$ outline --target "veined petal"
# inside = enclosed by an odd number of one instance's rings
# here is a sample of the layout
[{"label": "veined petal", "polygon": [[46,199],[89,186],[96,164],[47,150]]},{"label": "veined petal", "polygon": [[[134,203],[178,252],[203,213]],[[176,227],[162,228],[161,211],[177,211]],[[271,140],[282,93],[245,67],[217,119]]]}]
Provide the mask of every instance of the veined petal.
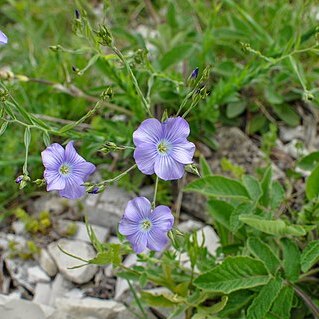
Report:
[{"label": "veined petal", "polygon": [[142,143],[137,146],[134,152],[133,156],[138,167],[141,172],[147,175],[151,175],[154,174],[154,166],[156,158],[158,155],[156,147],[156,145],[148,143]]},{"label": "veined petal", "polygon": [[59,167],[63,163],[64,159],[64,150],[62,146],[56,143],[54,143],[48,147],[43,151],[41,153],[42,161],[45,168],[58,171]]},{"label": "veined petal", "polygon": [[92,174],[95,170],[96,169],[95,165],[89,162],[84,161],[84,162],[77,163],[73,165],[72,170],[72,174],[76,175],[82,179],[84,182],[88,177],[88,176]]},{"label": "veined petal", "polygon": [[147,198],[143,197],[137,197],[132,200],[129,201],[127,205],[125,210],[124,217],[138,224],[141,221],[150,215],[151,211],[151,204],[149,200]]},{"label": "veined petal", "polygon": [[163,124],[162,122],[163,131],[163,135],[164,139],[165,139],[171,143],[173,143],[177,140],[182,138],[186,138],[188,137],[190,133],[190,129],[189,125],[187,121],[181,117],[176,117],[178,118],[168,118]]},{"label": "veined petal", "polygon": [[131,244],[133,248],[133,249],[136,253],[140,253],[144,251],[146,249],[147,243],[147,233],[139,232],[137,232],[135,233],[126,237],[127,239]]},{"label": "veined petal", "polygon": [[47,185],[47,191],[58,190],[62,190],[64,189],[66,185],[65,181],[61,176],[58,171],[55,171],[46,169],[44,172],[44,177],[46,181]]},{"label": "veined petal", "polygon": [[165,232],[166,230],[166,232],[172,229],[174,222],[174,218],[171,212],[171,210],[168,206],[160,205],[154,209],[154,210],[150,216],[150,219],[154,228],[156,228],[160,229]]},{"label": "veined petal", "polygon": [[118,229],[120,233],[121,234],[126,236],[131,235],[139,231],[139,225],[138,223],[127,218],[123,217],[120,222],[119,224],[119,228]]},{"label": "veined petal", "polygon": [[71,199],[76,199],[82,197],[85,193],[86,188],[83,186],[80,185],[83,184],[83,180],[82,180],[76,176],[74,176],[72,175],[65,179],[66,184],[64,189],[59,192],[60,196],[62,196]]},{"label": "veined petal", "polygon": [[71,164],[75,164],[83,162],[85,162],[85,159],[78,154],[75,149],[73,143],[74,145],[74,141],[71,141],[66,145],[65,150],[65,162],[67,162]]},{"label": "veined petal", "polygon": [[184,141],[180,142],[175,142],[170,153],[170,156],[174,158],[177,162],[184,164],[188,164],[192,163],[195,150],[195,146],[192,142],[188,142],[185,138]]},{"label": "veined petal", "polygon": [[7,36],[1,31],[0,32],[0,43],[3,44],[7,44],[8,40]]},{"label": "veined petal", "polygon": [[174,180],[182,178],[182,177],[184,173],[184,165],[176,161],[176,160],[169,156],[158,156],[155,161],[154,170],[157,176],[164,180]]},{"label": "veined petal", "polygon": [[143,121],[138,128],[133,134],[133,141],[136,146],[138,146],[142,143],[150,143],[156,145],[156,144],[162,136],[162,125],[157,119],[151,118]]},{"label": "veined petal", "polygon": [[147,243],[147,248],[154,251],[160,251],[164,249],[168,242],[168,238],[166,232],[162,231],[162,230],[155,227],[148,232]]}]

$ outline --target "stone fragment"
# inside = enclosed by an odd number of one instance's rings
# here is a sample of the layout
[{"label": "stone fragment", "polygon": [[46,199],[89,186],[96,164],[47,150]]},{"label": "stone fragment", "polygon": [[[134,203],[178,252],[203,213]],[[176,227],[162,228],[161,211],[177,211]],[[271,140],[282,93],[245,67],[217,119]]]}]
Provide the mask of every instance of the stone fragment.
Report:
[{"label": "stone fragment", "polygon": [[38,261],[43,270],[50,276],[52,277],[56,275],[58,270],[55,262],[51,256],[46,249],[42,249],[40,255],[38,259]]},{"label": "stone fragment", "polygon": [[50,282],[50,277],[37,265],[30,267],[27,270],[28,279],[30,283],[35,284],[39,282]]},{"label": "stone fragment", "polygon": [[50,303],[50,301],[52,289],[51,285],[48,283],[44,283],[40,282],[36,285],[33,299],[33,303],[34,302],[38,304],[49,305]]}]

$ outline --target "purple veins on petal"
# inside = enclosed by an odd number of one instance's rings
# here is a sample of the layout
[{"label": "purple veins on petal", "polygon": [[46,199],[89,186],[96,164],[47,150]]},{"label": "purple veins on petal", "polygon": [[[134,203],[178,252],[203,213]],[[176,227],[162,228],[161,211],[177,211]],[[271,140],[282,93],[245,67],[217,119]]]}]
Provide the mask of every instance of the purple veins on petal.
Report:
[{"label": "purple veins on petal", "polygon": [[8,43],[8,39],[6,35],[1,31],[0,32],[0,44],[7,44]]},{"label": "purple veins on petal", "polygon": [[47,191],[58,190],[61,196],[71,199],[75,199],[81,197],[85,194],[85,187],[82,185],[95,170],[95,167],[92,163],[88,162],[77,153],[73,145],[73,140],[67,144],[65,149],[59,144],[55,143],[46,148],[41,154],[43,164],[45,168],[44,175],[47,185]]},{"label": "purple veins on petal", "polygon": [[192,162],[195,150],[195,145],[187,140],[187,138],[190,133],[189,125],[186,120],[181,117],[169,118],[164,122],[162,123],[155,119],[148,119],[142,122],[138,128],[133,134],[133,141],[136,147],[134,153],[134,158],[139,169],[139,170],[145,174],[150,175],[154,173],[164,180],[172,180],[181,178],[185,172],[184,165],[193,163]]},{"label": "purple veins on petal", "polygon": [[150,201],[144,197],[137,197],[128,202],[125,212],[119,224],[119,232],[126,237],[131,244],[135,253],[142,253],[146,248],[157,251],[163,250],[168,242],[167,232],[173,228],[174,218],[169,207],[161,205],[152,210]]}]

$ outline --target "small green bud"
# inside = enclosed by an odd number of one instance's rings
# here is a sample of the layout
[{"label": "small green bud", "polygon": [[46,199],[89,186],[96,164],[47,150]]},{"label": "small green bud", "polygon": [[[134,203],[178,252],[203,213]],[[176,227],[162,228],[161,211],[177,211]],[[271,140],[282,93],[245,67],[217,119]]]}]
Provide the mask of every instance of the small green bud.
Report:
[{"label": "small green bud", "polygon": [[34,183],[38,186],[40,187],[46,184],[46,183],[45,179],[37,179],[34,181],[32,182]]},{"label": "small green bud", "polygon": [[0,91],[0,100],[3,102],[5,102],[9,95],[8,91],[4,89],[1,88]]},{"label": "small green bud", "polygon": [[113,44],[113,39],[111,34],[109,30],[106,26],[102,25],[101,25],[98,31],[95,31],[95,32],[97,35],[97,42],[103,46],[106,46],[111,47]]},{"label": "small green bud", "polygon": [[196,165],[194,164],[188,164],[185,166],[185,170],[190,173],[194,174],[200,177],[200,174]]},{"label": "small green bud", "polygon": [[113,92],[112,88],[109,87],[100,94],[101,99],[104,100],[111,99],[113,96]]}]

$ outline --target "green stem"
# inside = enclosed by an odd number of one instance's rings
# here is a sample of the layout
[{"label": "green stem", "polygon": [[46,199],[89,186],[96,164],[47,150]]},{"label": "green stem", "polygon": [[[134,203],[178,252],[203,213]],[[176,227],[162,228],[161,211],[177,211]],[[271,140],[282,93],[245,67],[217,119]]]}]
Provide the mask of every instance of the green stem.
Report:
[{"label": "green stem", "polygon": [[128,279],[127,281],[131,291],[138,306],[141,311],[141,312],[143,316],[143,318],[147,319],[148,318],[146,313],[138,297],[134,288]]},{"label": "green stem", "polygon": [[100,185],[104,185],[104,186],[108,184],[109,183],[111,183],[119,180],[120,179],[129,172],[137,167],[137,164],[135,164],[123,172],[119,175],[111,179],[105,180],[99,183]]},{"label": "green stem", "polygon": [[158,186],[159,179],[157,175],[156,177],[154,190],[154,194],[152,204],[152,208],[155,209],[156,201]]},{"label": "green stem", "polygon": [[110,47],[113,51],[125,65],[126,69],[130,76],[133,82],[133,84],[137,93],[141,99],[143,105],[146,111],[149,116],[153,117],[150,110],[150,106],[146,99],[145,98],[140,88],[136,78],[131,68],[127,62],[125,58],[121,52],[114,45]]},{"label": "green stem", "polygon": [[312,312],[315,318],[318,319],[319,315],[319,308],[314,303],[311,299],[302,289],[295,285],[292,285],[293,288],[298,296],[302,298],[302,299]]}]

